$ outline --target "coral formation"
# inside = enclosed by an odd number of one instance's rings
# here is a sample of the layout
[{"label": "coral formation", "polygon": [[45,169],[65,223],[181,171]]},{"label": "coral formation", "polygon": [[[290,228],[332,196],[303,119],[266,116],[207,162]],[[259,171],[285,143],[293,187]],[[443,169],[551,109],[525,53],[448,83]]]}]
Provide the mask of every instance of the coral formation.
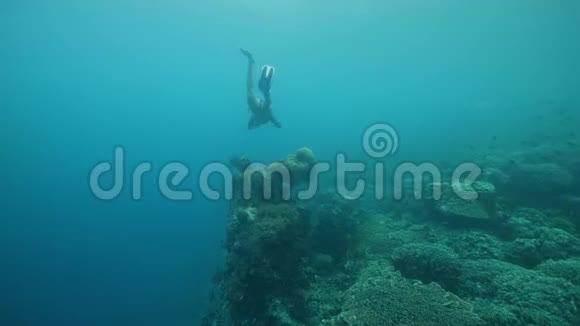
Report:
[{"label": "coral formation", "polygon": [[577,286],[580,286],[580,257],[575,257],[577,258],[573,258],[562,260],[549,260],[537,266],[536,269],[546,275],[556,278],[561,278],[566,280]]},{"label": "coral formation", "polygon": [[[577,231],[580,226],[580,187],[574,183],[580,176],[580,164],[568,155],[541,146],[530,152],[492,153],[478,158],[484,172],[476,183],[443,183],[441,200],[431,197],[424,200],[377,200],[364,196],[355,201],[343,198],[332,191],[323,192],[311,200],[285,199],[280,196],[242,198],[239,176],[226,230],[226,259],[224,269],[217,280],[215,309],[204,319],[203,325],[248,326],[463,325],[580,325],[580,242]],[[303,148],[278,162],[288,169],[294,181],[307,182],[311,168],[316,162],[311,150]],[[232,161],[240,170],[252,164],[247,158]],[[462,192],[477,192],[477,198],[468,200],[461,197]],[[272,177],[274,187],[280,192],[281,181]],[[263,186],[259,185],[252,191],[261,192]]]},{"label": "coral formation", "polygon": [[460,231],[445,240],[445,244],[454,250],[461,258],[470,259],[503,259],[504,255],[505,245],[493,235],[479,231]]},{"label": "coral formation", "polygon": [[311,168],[316,162],[314,154],[310,149],[304,147],[297,150],[295,154],[290,154],[281,162],[289,171],[292,178],[293,184],[300,184],[309,180],[310,172]]},{"label": "coral formation", "polygon": [[436,244],[426,244],[416,243],[402,246],[394,250],[392,256],[393,266],[402,273],[401,274],[407,278],[416,279],[426,283],[436,282],[447,289],[454,289],[460,272],[460,265],[458,257],[451,249],[445,246]]},{"label": "coral formation", "polygon": [[[511,315],[512,325],[572,325],[578,321],[578,305],[580,298],[580,288],[561,278],[552,277],[508,263],[492,260],[470,260],[462,264],[462,271],[457,293],[463,298],[478,298],[477,304],[486,301],[503,308],[505,315]],[[485,312],[485,310],[494,307],[485,305],[478,308],[484,312],[483,316],[498,318],[497,312]],[[487,322],[491,324],[491,320]]]},{"label": "coral formation", "polygon": [[244,157],[234,157],[230,159],[230,163],[234,171],[233,180],[235,201],[246,200],[252,200],[256,202],[269,201],[279,201],[288,200],[299,186],[309,182],[311,170],[316,163],[314,154],[309,148],[301,148],[294,154],[290,154],[283,160],[273,162],[269,164],[255,163]]},{"label": "coral formation", "polygon": [[314,154],[311,149],[310,149],[306,147],[302,147],[296,151],[295,155],[294,155],[297,161],[303,163],[310,165],[314,164],[315,162],[315,158]]},{"label": "coral formation", "polygon": [[540,263],[549,259],[564,259],[580,255],[580,240],[567,232],[560,229],[554,228],[541,227],[536,229],[532,234],[523,237],[519,237],[512,242],[506,249],[506,260],[528,267],[533,267]]},{"label": "coral formation", "polygon": [[[437,213],[445,218],[453,220],[458,223],[468,223],[487,222],[496,218],[496,189],[494,185],[488,182],[479,181],[470,185],[458,182],[451,184],[441,184],[441,191],[442,195],[440,200],[434,200],[434,208]],[[477,194],[477,198],[471,199],[465,199],[459,196],[469,193]]]},{"label": "coral formation", "polygon": [[312,208],[313,213],[314,227],[312,238],[312,249],[318,252],[330,255],[336,263],[343,262],[347,257],[352,246],[353,237],[356,232],[358,226],[357,221],[360,213],[349,201],[336,196],[330,195],[322,203]]},{"label": "coral formation", "polygon": [[455,325],[459,326],[476,325],[482,325],[482,320],[473,312],[470,304],[451,293],[444,290],[436,283],[425,284],[406,279],[390,269],[388,265],[378,263],[371,265],[361,273],[359,280],[344,294],[345,298],[341,313],[335,320],[331,321],[331,325],[357,326],[408,325]]},{"label": "coral formation", "polygon": [[[221,290],[224,297],[225,310],[232,322],[252,321],[258,316],[264,316],[256,321],[256,325],[270,325],[279,315],[271,315],[273,301],[291,303],[292,309],[285,312],[289,315],[300,315],[303,308],[298,306],[299,292],[307,283],[303,268],[306,251],[305,235],[308,234],[308,219],[293,205],[264,203],[258,207],[241,209],[228,224],[226,243],[227,256],[224,280]],[[277,313],[281,311],[278,303]]]}]

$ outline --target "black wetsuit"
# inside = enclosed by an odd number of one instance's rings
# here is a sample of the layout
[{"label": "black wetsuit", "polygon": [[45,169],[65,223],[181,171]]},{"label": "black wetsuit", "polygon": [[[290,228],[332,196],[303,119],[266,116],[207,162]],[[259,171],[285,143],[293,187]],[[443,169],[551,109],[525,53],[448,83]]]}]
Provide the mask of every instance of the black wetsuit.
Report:
[{"label": "black wetsuit", "polygon": [[271,106],[270,85],[270,81],[264,82],[261,81],[259,87],[264,97],[264,100],[260,100],[253,92],[253,80],[252,76],[254,61],[251,55],[247,51],[241,50],[248,58],[247,87],[247,101],[251,114],[252,114],[248,123],[248,128],[253,129],[258,127],[261,125],[266,124],[271,122],[275,127],[280,128],[281,126],[280,122],[273,116]]}]

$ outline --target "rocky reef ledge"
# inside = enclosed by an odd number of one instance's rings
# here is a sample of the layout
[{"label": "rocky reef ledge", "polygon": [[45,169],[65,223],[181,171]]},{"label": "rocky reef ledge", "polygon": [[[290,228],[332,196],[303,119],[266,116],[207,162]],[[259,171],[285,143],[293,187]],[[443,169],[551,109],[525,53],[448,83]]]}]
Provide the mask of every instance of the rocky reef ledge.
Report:
[{"label": "rocky reef ledge", "polygon": [[[244,172],[253,162],[241,157],[232,161],[238,170],[226,228],[225,263],[214,279],[213,310],[201,321],[204,326],[297,326],[474,325],[580,325],[580,250],[578,210],[572,201],[578,194],[570,180],[578,174],[557,172],[556,164],[530,166],[488,158],[482,163],[486,172],[472,187],[481,195],[477,199],[468,201],[453,196],[451,183],[442,185],[443,195],[440,199],[404,200],[363,198],[350,200],[328,190],[307,201],[298,201],[292,188],[288,199],[283,195],[284,179],[270,173],[251,174],[252,187],[244,189]],[[290,173],[294,185],[305,183],[316,160],[311,150],[302,149],[271,166],[257,165],[252,167],[263,173],[281,163]],[[271,197],[263,196],[264,180],[272,183]],[[539,193],[550,201],[535,201]],[[556,198],[567,198],[566,206],[561,204]]]}]

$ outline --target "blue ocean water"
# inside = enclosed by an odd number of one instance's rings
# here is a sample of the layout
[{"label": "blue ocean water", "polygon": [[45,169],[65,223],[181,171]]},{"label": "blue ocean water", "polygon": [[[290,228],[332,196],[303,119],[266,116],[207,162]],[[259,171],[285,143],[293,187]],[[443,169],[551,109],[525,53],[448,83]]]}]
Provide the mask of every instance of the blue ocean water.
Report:
[{"label": "blue ocean water", "polygon": [[[510,2],[495,0],[475,3],[456,0],[336,1],[277,0],[213,1],[74,1],[8,0],[0,3],[0,109],[1,207],[0,226],[0,324],[9,325],[192,325],[206,312],[213,273],[224,257],[221,246],[227,203],[207,201],[196,190],[192,201],[175,202],[162,198],[157,189],[155,172],[145,177],[143,199],[132,201],[128,185],[117,199],[105,203],[91,194],[88,179],[93,165],[111,159],[116,145],[127,150],[126,180],[130,179],[131,167],[148,160],[157,172],[166,162],[182,161],[192,170],[183,187],[197,190],[197,174],[207,162],[227,161],[232,154],[244,154],[257,160],[272,161],[306,145],[321,159],[331,160],[338,150],[363,158],[360,138],[366,126],[382,120],[396,127],[401,139],[401,155],[412,160],[467,156],[465,145],[483,145],[496,136],[503,146],[513,146],[518,136],[540,131],[547,136],[558,131],[558,126],[542,126],[535,117],[549,113],[554,103],[578,101],[580,59],[580,4],[574,0]],[[276,66],[272,108],[284,126],[281,130],[266,126],[248,132],[244,82],[246,63],[238,48],[250,48],[258,63]]]}]

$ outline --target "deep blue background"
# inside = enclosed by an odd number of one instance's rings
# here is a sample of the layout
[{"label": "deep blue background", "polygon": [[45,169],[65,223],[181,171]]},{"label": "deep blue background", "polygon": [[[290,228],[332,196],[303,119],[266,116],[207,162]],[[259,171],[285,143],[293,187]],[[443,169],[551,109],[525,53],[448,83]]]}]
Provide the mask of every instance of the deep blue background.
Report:
[{"label": "deep blue background", "polygon": [[[577,100],[580,16],[578,1],[400,1],[217,0],[83,1],[4,0],[0,2],[0,204],[0,325],[193,325],[206,309],[211,275],[222,258],[221,243],[227,203],[205,201],[197,192],[194,202],[173,203],[159,197],[153,173],[146,178],[144,199],[132,202],[129,187],[113,202],[98,201],[88,190],[88,171],[100,161],[111,160],[114,147],[121,144],[127,151],[128,169],[143,161],[152,161],[157,172],[164,163],[177,160],[188,164],[193,172],[184,185],[191,190],[197,187],[195,175],[207,161],[223,161],[236,152],[261,160],[274,160],[304,145],[313,148],[319,158],[330,159],[337,150],[361,156],[360,137],[365,127],[376,121],[387,121],[399,129],[402,156],[427,159],[465,155],[466,144],[483,144],[496,134],[508,145],[514,137],[542,127],[534,116],[548,107]],[[268,127],[249,132],[245,129],[248,117],[244,99],[245,61],[238,51],[240,45],[254,51],[258,64],[275,64],[274,109],[285,127],[279,130]]]}]

